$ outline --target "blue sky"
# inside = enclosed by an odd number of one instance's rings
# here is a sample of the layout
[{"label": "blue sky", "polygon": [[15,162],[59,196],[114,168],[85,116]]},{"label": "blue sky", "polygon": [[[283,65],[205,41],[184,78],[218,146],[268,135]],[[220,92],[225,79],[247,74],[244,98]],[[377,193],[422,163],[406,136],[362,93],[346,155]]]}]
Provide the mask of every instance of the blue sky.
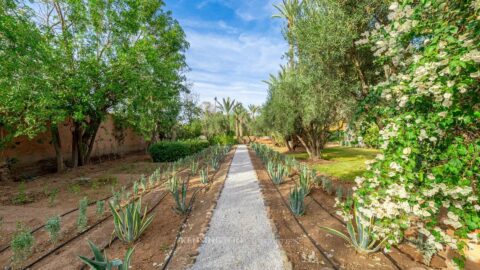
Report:
[{"label": "blue sky", "polygon": [[166,0],[166,9],[173,11],[173,17],[179,21],[186,34],[190,47],[187,53],[187,62],[191,70],[187,74],[187,78],[192,85],[193,91],[199,95],[200,102],[207,101],[213,102],[214,97],[222,98],[229,96],[245,104],[261,104],[265,101],[267,94],[267,85],[261,81],[267,79],[269,74],[278,72],[280,64],[284,63],[283,54],[288,49],[281,33],[282,22],[278,19],[271,19],[272,14],[276,13],[272,4],[278,1],[272,0]]}]

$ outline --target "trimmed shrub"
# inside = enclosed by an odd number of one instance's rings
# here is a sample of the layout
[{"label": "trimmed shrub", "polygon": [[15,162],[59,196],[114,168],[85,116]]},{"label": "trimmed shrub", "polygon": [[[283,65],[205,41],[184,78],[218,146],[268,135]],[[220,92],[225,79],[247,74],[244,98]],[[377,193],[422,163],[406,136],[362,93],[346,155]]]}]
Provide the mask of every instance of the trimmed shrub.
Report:
[{"label": "trimmed shrub", "polygon": [[209,139],[210,144],[215,145],[233,145],[237,144],[237,141],[233,135],[229,135],[226,134],[222,135],[217,135]]},{"label": "trimmed shrub", "polygon": [[156,143],[151,146],[148,151],[154,162],[173,162],[185,157],[191,155],[200,151],[208,147],[209,145],[208,141],[194,140],[187,140],[183,141],[164,141]]}]

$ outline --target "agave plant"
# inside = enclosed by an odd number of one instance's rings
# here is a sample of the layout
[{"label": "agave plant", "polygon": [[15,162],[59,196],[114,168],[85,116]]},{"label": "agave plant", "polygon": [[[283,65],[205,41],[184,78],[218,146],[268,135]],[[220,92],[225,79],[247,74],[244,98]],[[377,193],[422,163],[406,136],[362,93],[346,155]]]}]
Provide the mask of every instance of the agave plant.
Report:
[{"label": "agave plant", "polygon": [[179,213],[182,214],[186,214],[189,210],[191,201],[187,202],[188,183],[188,179],[182,181],[180,188],[179,187],[179,180],[175,177],[171,178],[168,182],[169,189],[176,202],[176,206],[175,210]]},{"label": "agave plant", "polygon": [[208,176],[208,166],[206,169],[200,170],[200,181],[201,183],[207,185],[209,181]]},{"label": "agave plant", "polygon": [[356,206],[353,211],[353,215],[354,223],[351,218],[348,220],[346,225],[347,227],[348,235],[334,229],[326,227],[319,227],[322,229],[336,236],[340,237],[352,245],[357,252],[361,254],[367,254],[375,252],[382,248],[388,237],[386,237],[380,240],[372,233],[372,229],[376,220],[373,217],[369,218],[365,217],[362,213],[359,212]]},{"label": "agave plant", "polygon": [[99,248],[90,241],[88,241],[89,246],[94,256],[94,259],[87,258],[83,256],[79,256],[80,259],[92,269],[97,270],[110,270],[114,269],[123,270],[129,270],[132,256],[134,252],[134,248],[129,248],[126,253],[123,262],[119,259],[115,259],[111,261],[107,258],[106,254],[102,254]]},{"label": "agave plant", "polygon": [[142,233],[146,230],[153,220],[153,216],[147,217],[147,207],[145,207],[144,211],[142,216],[141,207],[141,198],[136,202],[131,202],[124,207],[118,209],[110,202],[110,207],[114,220],[115,232],[118,238],[122,241],[128,243],[132,243],[138,239]]},{"label": "agave plant", "polygon": [[267,170],[268,170],[274,184],[278,185],[282,183],[283,182],[283,178],[286,174],[286,170],[283,164],[281,163],[280,162],[275,165],[273,162],[269,162],[267,165]]},{"label": "agave plant", "polygon": [[193,161],[190,166],[191,173],[192,177],[194,175],[196,175],[198,168],[198,162],[194,161]]},{"label": "agave plant", "polygon": [[210,159],[210,164],[211,166],[214,170],[218,170],[220,163],[218,158],[216,157],[212,157],[214,158]]},{"label": "agave plant", "polygon": [[305,210],[305,204],[304,199],[306,195],[303,188],[296,186],[290,191],[289,199],[290,207],[292,211],[296,216],[300,216],[304,214]]},{"label": "agave plant", "polygon": [[310,193],[313,182],[311,176],[308,171],[308,167],[304,166],[301,171],[299,180],[300,188],[302,188],[304,192],[305,195],[307,195]]}]

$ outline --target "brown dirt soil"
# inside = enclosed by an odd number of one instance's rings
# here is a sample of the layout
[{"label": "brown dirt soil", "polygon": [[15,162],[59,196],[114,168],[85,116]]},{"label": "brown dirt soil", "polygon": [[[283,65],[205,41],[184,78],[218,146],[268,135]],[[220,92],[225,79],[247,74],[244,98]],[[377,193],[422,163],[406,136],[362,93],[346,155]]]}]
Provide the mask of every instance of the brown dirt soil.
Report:
[{"label": "brown dirt soil", "polygon": [[[345,269],[427,269],[404,254],[397,251],[390,253],[392,260],[382,253],[378,252],[369,256],[364,256],[356,253],[352,247],[346,244],[344,240],[327,233],[320,229],[320,226],[330,227],[342,231],[346,231],[344,225],[330,214],[335,210],[334,205],[335,201],[333,197],[317,189],[313,189],[311,196],[306,198],[306,214],[298,218],[299,222],[305,229],[309,236],[324,252],[333,262],[337,268]],[[282,198],[287,202],[290,189],[294,186],[294,180],[292,179],[281,184],[278,188],[279,193],[271,181],[260,159],[256,156],[254,152],[250,151],[251,158],[260,180],[266,201],[269,207],[271,217],[276,225],[279,236],[288,257],[292,263],[295,269],[319,269],[319,266],[312,267],[304,263],[298,253],[300,248],[289,245],[285,245],[286,240],[291,239],[307,239],[307,236],[300,230],[293,230],[294,227],[300,227],[294,222],[287,222],[293,220],[293,216],[283,201]],[[311,257],[321,261],[322,257],[317,254]],[[320,205],[314,202],[312,196]]]},{"label": "brown dirt soil", "polygon": [[[112,187],[117,189],[130,184],[139,178],[142,174],[149,175],[158,167],[160,163],[152,163],[147,155],[135,155],[129,157],[97,164],[88,165],[62,173],[46,175],[24,183],[26,196],[31,202],[19,205],[13,203],[14,198],[19,194],[20,182],[0,182],[0,215],[3,219],[3,226],[0,226],[0,249],[9,243],[12,235],[15,231],[17,222],[21,222],[31,229],[42,225],[50,217],[61,214],[78,207],[79,200],[86,196],[91,202],[110,196]],[[48,194],[54,190],[59,190],[52,205]]]},{"label": "brown dirt soil", "polygon": [[[209,176],[214,178],[208,188],[201,184],[198,177],[191,178],[189,187],[191,195],[195,190],[200,190],[197,194],[190,214],[187,218],[185,224],[183,224],[184,217],[173,211],[174,203],[172,196],[168,194],[168,199],[162,203],[161,207],[155,209],[156,217],[141,239],[136,243],[132,268],[141,270],[146,269],[161,269],[168,255],[171,253],[174,246],[176,237],[182,227],[181,237],[175,250],[170,263],[167,269],[184,269],[192,262],[193,256],[200,245],[201,241],[198,237],[207,225],[209,223],[211,212],[215,205],[222,187],[226,178],[235,151],[231,151],[223,161],[219,170],[213,176],[213,173]],[[122,258],[128,247],[117,240],[107,251],[108,255],[112,258]],[[190,243],[185,239],[191,239],[200,240],[195,243]]]},{"label": "brown dirt soil", "polygon": [[[136,243],[132,269],[155,269],[153,263],[158,262],[159,268],[172,245],[183,218],[173,210],[175,203],[172,197],[166,189],[162,185],[144,195],[142,199],[142,205],[154,210],[149,215],[156,215],[150,226]],[[114,229],[112,219],[107,209],[105,216],[105,221],[90,230],[61,248],[47,258],[32,267],[32,269],[80,269],[85,265],[78,259],[77,255],[92,256],[91,252],[88,247],[86,239],[90,240],[100,247],[104,247],[110,242],[113,237],[112,233]],[[47,243],[48,236],[44,233],[37,238],[37,244],[35,252],[27,261],[31,262],[50,251],[54,247]],[[67,227],[69,231],[66,231],[61,234],[65,237],[58,242],[61,243],[71,239],[78,234],[75,228],[75,223],[76,215],[65,220],[62,224],[62,230]],[[214,186],[218,183],[222,186],[231,160],[234,154],[230,152],[222,164],[219,172],[215,174]],[[117,240],[106,250],[109,258],[123,258],[126,248],[124,244]],[[190,179],[189,191],[191,196],[194,190],[201,187],[198,176]],[[10,251],[0,254],[0,266],[9,261]],[[202,196],[212,196],[211,191],[204,193],[199,193],[195,202],[197,206],[201,201]],[[185,177],[189,174],[189,169],[179,172],[179,177]],[[153,209],[152,207],[160,201],[159,205]],[[95,209],[89,209],[93,216]],[[97,222],[92,220],[89,224],[89,226]],[[212,170],[209,175],[213,177],[214,173]],[[197,207],[192,211],[195,212]]]}]

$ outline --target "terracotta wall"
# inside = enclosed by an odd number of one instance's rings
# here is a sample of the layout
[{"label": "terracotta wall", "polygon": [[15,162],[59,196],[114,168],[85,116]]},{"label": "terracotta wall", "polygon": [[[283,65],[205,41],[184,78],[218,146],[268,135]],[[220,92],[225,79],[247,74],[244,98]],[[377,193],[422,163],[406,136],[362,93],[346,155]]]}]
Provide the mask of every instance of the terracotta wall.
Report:
[{"label": "terracotta wall", "polygon": [[[113,119],[109,116],[101,125],[97,134],[94,146],[92,153],[92,157],[103,156],[113,154],[123,155],[127,153],[135,152],[144,150],[146,145],[145,141],[139,136],[129,129],[123,131],[115,128]],[[17,161],[15,167],[33,166],[44,161],[51,161],[55,159],[55,152],[51,140],[51,136],[49,132],[45,132],[30,140],[26,137],[18,137],[4,149],[0,151],[0,161],[9,158],[15,158]],[[65,122],[59,129],[64,157],[67,162],[71,159],[71,125]]]}]

